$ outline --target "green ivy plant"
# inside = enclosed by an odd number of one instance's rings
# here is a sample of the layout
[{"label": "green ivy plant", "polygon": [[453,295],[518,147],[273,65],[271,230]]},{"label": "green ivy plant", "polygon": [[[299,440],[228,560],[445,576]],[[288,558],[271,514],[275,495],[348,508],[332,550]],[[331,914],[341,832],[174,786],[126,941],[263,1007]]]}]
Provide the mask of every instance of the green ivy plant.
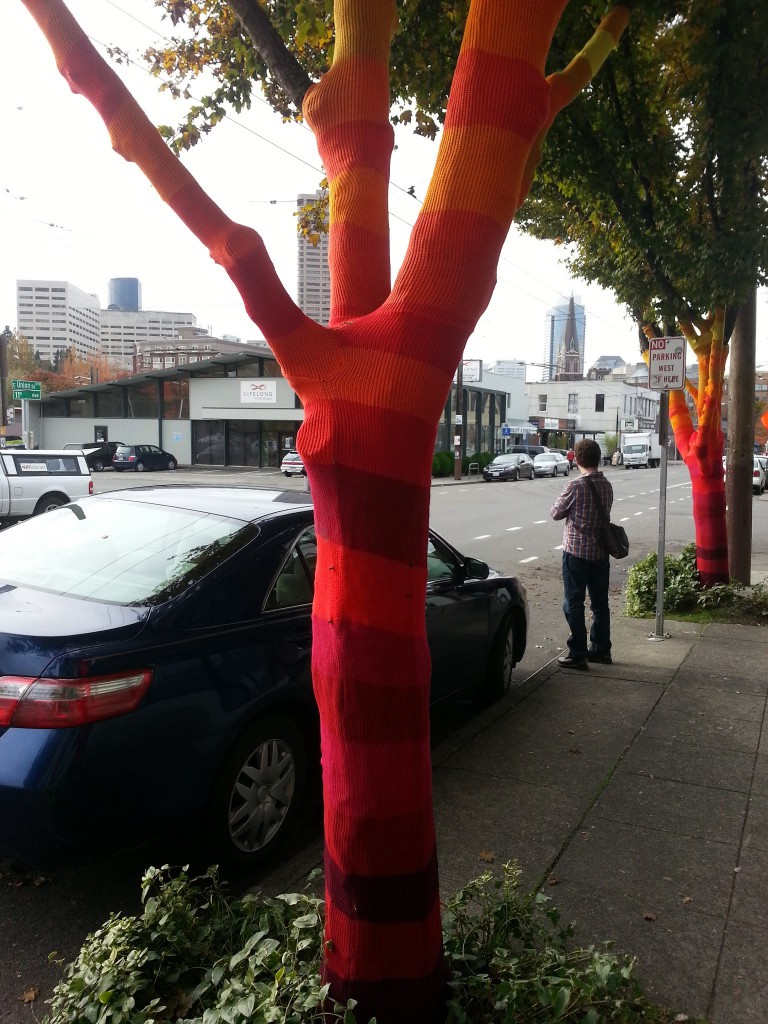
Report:
[{"label": "green ivy plant", "polygon": [[[664,555],[664,611],[668,613],[692,617],[706,617],[726,621],[740,621],[768,624],[768,590],[764,584],[748,588],[735,582],[702,588],[696,565],[696,544],[690,544],[683,548],[679,556]],[[626,600],[626,614],[631,617],[643,617],[655,614],[656,608],[658,559],[656,552],[651,552],[632,566],[627,573]]]},{"label": "green ivy plant", "polygon": [[[142,913],[136,917],[114,914],[88,939],[54,991],[45,1024],[259,1024],[278,1021],[287,1024],[356,1024],[354,999],[344,1006],[328,1003],[328,986],[322,983],[323,935],[323,901],[315,896],[294,893],[273,898],[250,894],[238,899],[228,897],[214,868],[197,879],[165,867],[149,869],[142,880]],[[521,892],[519,867],[507,863],[498,878],[486,873],[455,895],[444,908],[444,944],[451,975],[446,1024],[557,1024],[664,1024],[671,1017],[645,1000],[633,975],[633,961],[611,955],[607,948],[579,948],[545,895]]]}]

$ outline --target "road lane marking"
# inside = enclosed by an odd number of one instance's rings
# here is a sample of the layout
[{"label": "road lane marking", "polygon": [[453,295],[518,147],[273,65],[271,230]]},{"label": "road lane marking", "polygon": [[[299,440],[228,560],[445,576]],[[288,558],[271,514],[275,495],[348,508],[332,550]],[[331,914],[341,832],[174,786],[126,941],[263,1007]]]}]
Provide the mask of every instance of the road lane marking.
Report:
[{"label": "road lane marking", "polygon": [[643,514],[643,512],[642,510],[635,513],[634,512],[634,516],[638,516]]},{"label": "road lane marking", "polygon": [[534,525],[542,524],[547,522],[550,520],[537,520],[539,521],[534,521]]},{"label": "road lane marking", "polygon": [[491,535],[480,535],[473,538],[473,539],[477,541],[478,540],[487,539],[491,537]]},{"label": "road lane marking", "polygon": [[537,560],[538,560],[538,556],[530,556],[530,557],[523,559],[520,560],[519,564],[523,564]]},{"label": "road lane marking", "polygon": [[620,519],[620,522],[628,521],[629,517],[622,517],[624,518]]},{"label": "road lane marking", "polygon": [[515,527],[506,528],[508,533],[509,532],[513,532],[521,529],[521,527],[519,526],[513,526]]}]

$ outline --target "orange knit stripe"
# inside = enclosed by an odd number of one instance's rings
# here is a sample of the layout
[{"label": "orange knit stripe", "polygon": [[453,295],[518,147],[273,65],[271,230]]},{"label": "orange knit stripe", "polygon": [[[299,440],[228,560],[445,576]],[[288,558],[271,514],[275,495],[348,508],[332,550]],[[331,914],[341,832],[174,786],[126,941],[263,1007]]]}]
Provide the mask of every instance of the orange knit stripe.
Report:
[{"label": "orange knit stripe", "polygon": [[329,222],[334,233],[341,227],[346,231],[355,228],[364,229],[366,233],[376,234],[389,240],[389,224],[386,210],[375,208],[364,212],[360,202],[360,192],[367,194],[380,184],[381,176],[377,170],[363,167],[350,171],[340,171],[336,183],[337,187],[334,191],[334,199],[329,210]]},{"label": "orange knit stripe", "polygon": [[483,50],[488,53],[523,59],[543,73],[552,37],[568,0],[549,0],[512,4],[507,0],[473,0],[464,33],[462,48]]},{"label": "orange knit stripe", "polygon": [[[500,128],[479,125],[445,129],[443,137],[442,169],[443,177],[428,189],[422,209],[426,215],[436,210],[453,210],[477,214],[496,222],[506,230],[516,209],[518,189],[500,174],[500,168],[508,163],[519,163],[526,159],[530,143],[516,134]],[[466,154],[469,148],[491,148],[495,158],[478,166],[467,163]],[[450,191],[441,185],[444,181],[451,181]]]}]

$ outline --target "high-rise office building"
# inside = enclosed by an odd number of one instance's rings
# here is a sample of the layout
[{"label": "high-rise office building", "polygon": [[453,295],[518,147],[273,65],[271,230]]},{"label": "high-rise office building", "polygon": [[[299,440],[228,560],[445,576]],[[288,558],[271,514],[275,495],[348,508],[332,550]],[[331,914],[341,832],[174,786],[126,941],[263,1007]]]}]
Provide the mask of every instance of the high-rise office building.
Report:
[{"label": "high-rise office building", "polygon": [[19,333],[23,334],[42,359],[53,363],[58,355],[62,355],[73,348],[77,356],[87,359],[99,356],[101,349],[99,300],[97,294],[87,293],[66,281],[42,280],[17,280],[17,325]]},{"label": "high-rise office building", "polygon": [[100,350],[112,364],[132,367],[137,349],[167,339],[178,339],[182,332],[188,332],[202,336],[208,334],[205,330],[197,328],[197,320],[194,314],[188,313],[149,310],[127,311],[111,307],[100,312]]},{"label": "high-rise office building", "polygon": [[137,312],[142,309],[141,284],[137,278],[128,277],[110,278],[108,291],[109,297],[108,309],[116,308],[124,311]]},{"label": "high-rise office building", "polygon": [[[564,369],[565,345],[573,353],[578,349],[579,360],[577,376],[584,376],[586,312],[585,306],[580,303],[580,297],[572,297],[568,303],[550,309],[547,314],[547,322],[548,334],[542,376],[544,380],[556,379],[559,365],[562,373]],[[568,376],[573,380],[574,372],[571,359],[569,362]],[[571,307],[573,312],[569,318]]]},{"label": "high-rise office building", "polygon": [[[313,245],[300,234],[297,239],[298,257],[297,301],[303,312],[312,319],[324,326],[328,324],[330,317],[330,275],[328,261],[328,233],[321,233],[318,245]],[[312,194],[300,194],[297,198],[297,207],[300,208],[319,199],[325,194],[319,190]]]}]

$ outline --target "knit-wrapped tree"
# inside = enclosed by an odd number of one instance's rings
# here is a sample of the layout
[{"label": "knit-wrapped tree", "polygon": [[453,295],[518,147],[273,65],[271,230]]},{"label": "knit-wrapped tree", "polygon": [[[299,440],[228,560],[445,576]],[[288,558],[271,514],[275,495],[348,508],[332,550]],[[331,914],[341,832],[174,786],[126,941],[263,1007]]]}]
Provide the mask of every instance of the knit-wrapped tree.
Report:
[{"label": "knit-wrapped tree", "polygon": [[75,91],[84,93],[104,118],[116,151],[138,164],[162,196],[228,272],[306,409],[298,441],[313,493],[318,544],[313,621],[312,675],[320,714],[326,843],[326,975],[336,1000],[358,999],[360,1020],[427,1022],[441,1017],[445,996],[435,834],[433,825],[428,706],[430,660],[425,631],[426,550],[432,458],[437,427],[463,347],[492,294],[499,254],[516,209],[530,183],[541,139],[555,112],[582,88],[609,53],[628,18],[627,7],[616,7],[566,72],[549,81],[543,75],[547,53],[566,0],[473,0],[455,73],[435,173],[394,286],[390,283],[387,193],[393,134],[389,120],[388,55],[397,20],[394,0],[336,0],[333,66],[305,97],[304,114],[315,135],[330,184],[331,323],[327,329],[308,319],[289,298],[256,231],[232,222],[195,183],[70,16],[61,0],[23,0],[50,41],[60,69]]},{"label": "knit-wrapped tree", "polygon": [[[697,567],[702,587],[729,582],[728,540],[726,526],[726,502],[722,458],[724,447],[721,417],[724,371],[729,348],[724,342],[724,309],[718,308],[715,313],[697,322],[681,321],[680,330],[696,356],[698,367],[698,385],[686,380],[686,389],[669,392],[669,415],[676,446],[689,470],[691,481],[696,545]],[[686,392],[692,397],[697,419],[695,425],[686,398]],[[648,338],[655,336],[655,330],[648,325],[644,330]],[[648,350],[642,356],[648,362]]]}]

